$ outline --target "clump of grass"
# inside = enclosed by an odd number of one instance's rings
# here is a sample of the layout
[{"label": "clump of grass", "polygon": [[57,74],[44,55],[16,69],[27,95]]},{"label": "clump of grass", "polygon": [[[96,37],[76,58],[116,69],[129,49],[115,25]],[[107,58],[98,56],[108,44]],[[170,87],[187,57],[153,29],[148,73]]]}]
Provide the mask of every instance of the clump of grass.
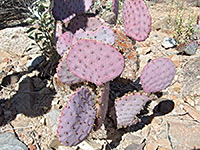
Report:
[{"label": "clump of grass", "polygon": [[[194,29],[194,27],[195,21],[197,16],[195,15],[193,10],[188,10],[188,9],[185,5],[184,1],[178,0],[171,0],[169,4],[170,6],[168,17],[168,21],[167,22],[172,29],[173,31],[173,38],[179,43],[185,43],[191,40]],[[186,10],[190,11],[186,17],[185,13],[186,14]]]}]

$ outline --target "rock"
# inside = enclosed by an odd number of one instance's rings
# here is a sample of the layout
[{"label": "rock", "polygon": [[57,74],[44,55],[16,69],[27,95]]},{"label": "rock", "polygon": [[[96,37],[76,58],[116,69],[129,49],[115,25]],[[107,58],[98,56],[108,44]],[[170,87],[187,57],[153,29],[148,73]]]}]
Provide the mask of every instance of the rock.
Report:
[{"label": "rock", "polygon": [[200,57],[199,57],[192,59],[184,66],[183,71],[184,69],[182,76],[183,74],[184,80],[183,78],[181,92],[183,96],[184,97],[188,100],[186,101],[191,101],[190,104],[196,104],[196,97],[200,96],[200,64]]},{"label": "rock", "polygon": [[36,67],[37,66],[45,60],[45,56],[38,55],[40,56],[37,55],[35,56],[30,60],[27,61],[26,65],[29,71],[31,71],[35,69]]},{"label": "rock", "polygon": [[30,77],[26,77],[26,78],[22,80],[19,84],[19,90],[18,90],[19,92],[15,95],[14,95],[12,99],[13,103],[13,104],[18,112],[21,113],[25,114],[26,115],[30,116],[34,115],[32,113],[32,108],[34,104],[34,99],[35,99],[33,94],[31,93],[34,92],[34,87],[32,81]]},{"label": "rock", "polygon": [[190,117],[191,115],[193,119],[199,122],[200,122],[200,112],[196,110],[187,104],[182,104],[184,105],[183,109],[190,114]]},{"label": "rock", "polygon": [[59,121],[59,117],[61,114],[61,110],[57,109],[53,110],[52,110],[45,115],[46,117],[46,122],[48,127],[54,135],[57,135],[57,129]]},{"label": "rock", "polygon": [[21,76],[20,73],[13,73],[15,74],[7,75],[7,76],[3,78],[1,85],[6,87],[7,86],[11,84],[14,84],[18,82]]},{"label": "rock", "polygon": [[172,149],[176,150],[193,149],[194,147],[199,148],[200,146],[200,135],[199,130],[200,132],[200,128],[199,124],[198,124],[194,122],[185,121],[185,122],[177,120],[178,121],[168,121],[169,135],[170,140],[171,142],[171,146],[174,148]]},{"label": "rock", "polygon": [[175,40],[173,38],[169,37],[165,37],[163,40],[162,45],[165,49],[166,47],[166,49],[175,47],[177,44]]},{"label": "rock", "polygon": [[[1,30],[0,31],[0,41],[1,49],[8,53],[12,55],[21,55],[26,49],[26,48],[34,41],[27,37],[27,36],[24,32],[29,29],[25,27],[16,27],[12,28],[8,28]],[[34,48],[33,51],[35,52],[39,50],[39,48]]]},{"label": "rock", "polygon": [[0,149],[3,150],[13,150],[11,149],[16,150],[28,150],[27,146],[25,145],[21,142],[11,133],[4,133],[0,134],[0,143],[1,147]]},{"label": "rock", "polygon": [[178,69],[179,66],[180,68],[182,61],[181,63],[182,60],[181,55],[171,54],[169,57],[170,61],[171,59],[172,61]]},{"label": "rock", "polygon": [[12,114],[12,112],[8,110],[6,111],[4,111],[4,118],[9,119],[7,118],[11,118]]},{"label": "rock", "polygon": [[196,6],[199,7],[200,7],[200,0],[196,0]]}]

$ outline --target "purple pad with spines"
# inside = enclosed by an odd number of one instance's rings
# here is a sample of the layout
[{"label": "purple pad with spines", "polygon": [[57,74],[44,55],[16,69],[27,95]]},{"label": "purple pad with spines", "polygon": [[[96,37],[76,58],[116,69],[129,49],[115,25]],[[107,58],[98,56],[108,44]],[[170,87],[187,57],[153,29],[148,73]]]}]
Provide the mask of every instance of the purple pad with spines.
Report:
[{"label": "purple pad with spines", "polygon": [[52,13],[55,19],[58,20],[62,20],[60,21],[66,22],[70,20],[76,15],[82,14],[88,11],[90,7],[92,4],[92,0],[54,0],[53,3]]},{"label": "purple pad with spines", "polygon": [[176,72],[176,68],[174,64],[170,59],[166,58],[159,58],[149,62],[143,69],[140,78],[143,89],[146,93],[154,93],[163,90],[169,86],[173,80]]},{"label": "purple pad with spines", "polygon": [[73,34],[70,32],[68,31],[64,33],[58,38],[58,40],[56,44],[56,49],[59,55],[64,56],[65,53],[67,53],[70,47],[72,42]]},{"label": "purple pad with spines", "polygon": [[71,98],[67,105],[63,110],[60,117],[60,120],[57,132],[59,140],[66,146],[74,146],[78,144],[88,137],[90,133],[92,130],[94,124],[96,113],[96,112],[93,107],[94,107],[94,97],[93,95],[88,88],[84,87],[78,90]]},{"label": "purple pad with spines", "polygon": [[95,31],[85,31],[81,29],[77,31],[74,35],[74,36],[72,40],[72,45],[76,43],[78,40],[83,39],[91,39],[96,40],[102,42],[106,44],[113,45],[115,42],[115,36],[114,32],[110,27],[106,26],[101,26]]},{"label": "purple pad with spines", "polygon": [[72,73],[70,71],[68,68],[66,61],[67,55],[64,55],[64,56],[58,65],[57,70],[57,74],[59,81],[63,83],[68,85],[72,85],[78,83],[86,81],[84,80],[79,78]]},{"label": "purple pad with spines", "polygon": [[134,124],[135,124],[135,117],[141,110],[146,103],[147,101],[148,103],[149,99],[146,95],[137,93],[133,95],[124,96],[120,98],[116,99],[115,103],[115,107],[117,119],[117,126],[120,127],[125,127],[130,126]]},{"label": "purple pad with spines", "polygon": [[100,85],[114,79],[115,78],[121,74],[124,68],[124,58],[122,54],[118,52],[115,48],[107,44],[94,40],[82,39],[83,40],[79,40],[75,45],[74,44],[68,54],[67,59],[67,64],[71,72],[80,78],[84,79],[93,83],[97,85]]},{"label": "purple pad with spines", "polygon": [[138,41],[144,41],[148,36],[151,30],[151,17],[148,11],[148,9],[144,1],[142,0],[126,0],[124,3],[123,8],[122,15],[123,13],[123,18],[126,34],[127,35],[132,38]]}]

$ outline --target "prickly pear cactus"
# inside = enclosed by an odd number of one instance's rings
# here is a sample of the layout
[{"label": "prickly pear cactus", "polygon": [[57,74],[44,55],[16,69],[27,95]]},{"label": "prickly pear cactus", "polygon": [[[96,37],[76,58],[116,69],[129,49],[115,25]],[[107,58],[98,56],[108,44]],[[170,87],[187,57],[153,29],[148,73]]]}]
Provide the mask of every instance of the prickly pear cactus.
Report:
[{"label": "prickly pear cactus", "polygon": [[70,47],[72,42],[73,34],[70,32],[68,31],[64,33],[58,38],[58,40],[56,44],[56,49],[59,55],[60,54],[61,56],[65,56],[63,55],[68,51]]},{"label": "prickly pear cactus", "polygon": [[71,98],[67,105],[63,110],[60,117],[60,120],[57,132],[58,132],[58,137],[61,142],[65,145],[68,146],[72,146],[76,145],[88,137],[93,127],[95,119],[96,113],[96,112],[93,107],[94,105],[94,97],[90,91],[90,90],[85,87],[79,89]]},{"label": "prickly pear cactus", "polygon": [[162,90],[163,90],[170,85],[174,78],[176,70],[176,68],[174,64],[170,59],[164,58],[159,58],[154,60],[153,60],[146,65],[143,69],[140,78],[143,89],[146,93],[158,92]]},{"label": "prickly pear cactus", "polygon": [[117,120],[117,126],[119,127],[123,127],[130,126],[136,123],[135,117],[140,111],[146,103],[147,101],[148,103],[149,99],[145,94],[141,94],[137,93],[136,94],[125,96],[122,97],[115,100],[115,108]]},{"label": "prickly pear cactus", "polygon": [[146,5],[144,1],[142,0],[126,0],[124,3],[122,14],[123,14],[123,18],[126,34],[127,35],[138,41],[144,41],[148,36],[151,30],[151,17],[149,13]]},{"label": "prickly pear cactus", "polygon": [[106,26],[101,26],[95,31],[85,31],[81,29],[76,32],[72,41],[72,44],[75,44],[78,40],[83,39],[91,39],[99,41],[107,44],[112,45],[115,43],[115,36],[114,32],[110,27]]},{"label": "prickly pear cactus", "polygon": [[66,65],[66,60],[67,56],[66,58],[67,55],[64,55],[64,56],[60,62],[57,68],[57,74],[59,81],[60,81],[65,84],[70,85],[82,82],[84,82],[84,80],[79,78],[72,73],[70,71],[68,68],[67,63]]},{"label": "prickly pear cactus", "polygon": [[98,101],[97,104],[97,117],[95,121],[95,123],[94,130],[98,130],[100,128],[104,121],[107,113],[108,108],[109,94],[110,87],[109,85],[110,83],[108,82],[106,83],[105,84],[103,88],[103,92],[102,90],[101,96]]},{"label": "prickly pear cactus", "polygon": [[120,75],[124,68],[124,59],[122,55],[113,47],[109,45],[93,40],[81,39],[83,40],[79,40],[75,45],[74,44],[68,54],[67,59],[67,64],[71,72],[80,78],[81,78],[96,84],[96,85],[100,85],[114,79],[115,78]]}]

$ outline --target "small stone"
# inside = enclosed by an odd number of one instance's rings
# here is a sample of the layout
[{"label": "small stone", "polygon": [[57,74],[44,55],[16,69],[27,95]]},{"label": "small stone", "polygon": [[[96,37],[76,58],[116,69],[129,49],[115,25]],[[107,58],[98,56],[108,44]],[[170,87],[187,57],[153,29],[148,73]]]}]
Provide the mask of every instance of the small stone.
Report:
[{"label": "small stone", "polygon": [[165,37],[163,40],[162,45],[165,49],[166,47],[166,49],[175,47],[177,44],[175,40],[176,39],[174,39],[170,37]]},{"label": "small stone", "polygon": [[37,66],[45,60],[45,57],[40,55],[39,56],[35,56],[30,60],[27,61],[26,65],[29,71],[30,71],[34,70],[36,66]]},{"label": "small stone", "polygon": [[181,87],[180,83],[176,82],[173,86],[174,86],[174,90],[179,93],[180,93]]},{"label": "small stone", "polygon": [[43,125],[46,125],[46,118],[42,117],[44,118],[40,119],[40,123]]},{"label": "small stone", "polygon": [[182,60],[181,55],[177,55],[173,54],[169,56],[169,59],[173,61],[173,62],[177,68],[181,66],[181,64]]},{"label": "small stone", "polygon": [[200,0],[196,0],[196,6],[199,7],[200,7]]}]

